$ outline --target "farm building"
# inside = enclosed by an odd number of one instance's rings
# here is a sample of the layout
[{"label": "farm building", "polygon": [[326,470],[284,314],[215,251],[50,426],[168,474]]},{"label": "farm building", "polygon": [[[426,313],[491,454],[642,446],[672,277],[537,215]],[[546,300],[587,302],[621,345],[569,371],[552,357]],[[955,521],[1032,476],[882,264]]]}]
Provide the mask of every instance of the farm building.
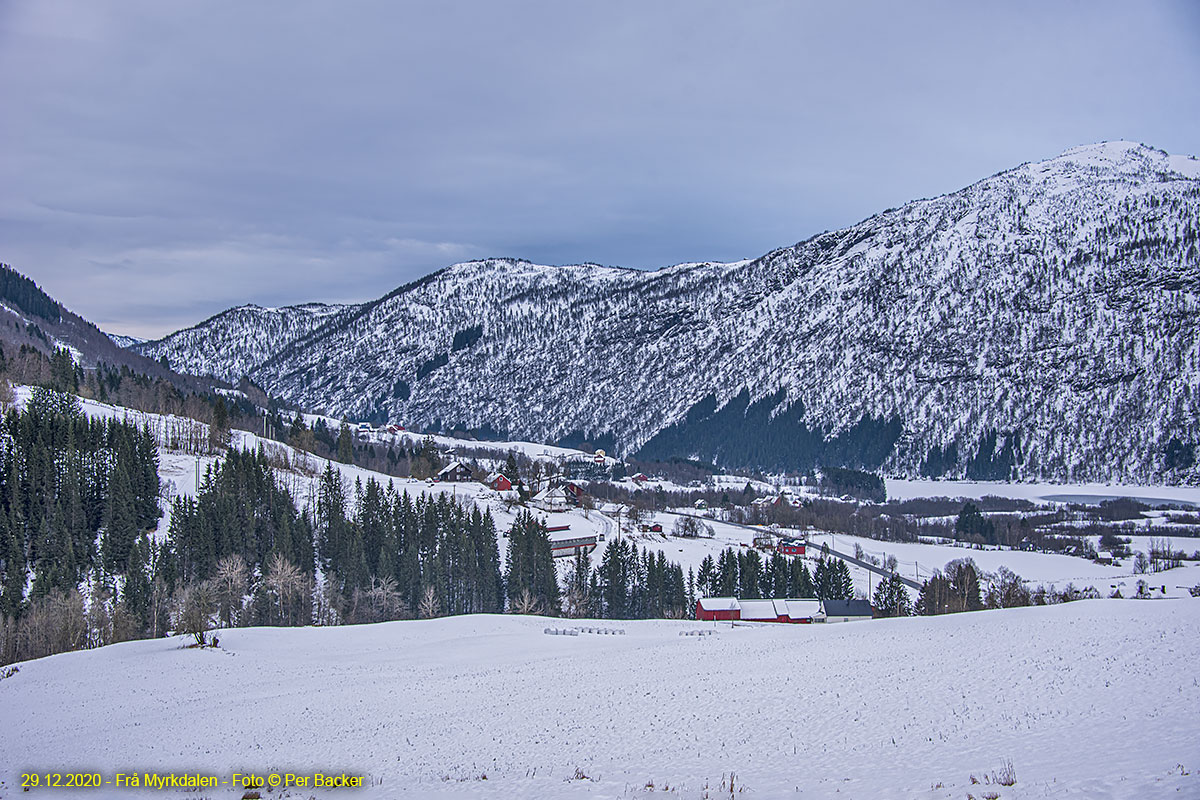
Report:
[{"label": "farm building", "polygon": [[556,558],[563,557],[573,557],[580,553],[590,553],[597,548],[597,539],[595,535],[561,539],[551,539],[550,544],[552,557]]},{"label": "farm building", "polygon": [[446,482],[463,482],[472,480],[471,470],[459,461],[454,461],[437,473],[436,480]]},{"label": "farm building", "polygon": [[762,550],[772,551],[775,550],[775,535],[763,532],[755,535],[752,543],[754,548]]},{"label": "farm building", "polygon": [[513,486],[512,482],[504,475],[495,471],[489,475],[485,481],[486,485],[494,490],[503,492],[511,490]]},{"label": "farm building", "polygon": [[725,598],[701,598],[697,600],[696,613],[696,620],[720,620],[724,621],[740,619],[740,610],[739,601],[735,598],[727,597]]},{"label": "farm building", "polygon": [[551,487],[540,492],[532,498],[531,504],[540,509],[550,512],[559,512],[568,510],[569,504],[568,498],[565,490],[561,487]]},{"label": "farm building", "polygon": [[868,620],[873,619],[873,612],[869,601],[855,599],[851,600],[823,600],[825,615],[824,621],[829,623]]},{"label": "farm building", "polygon": [[702,598],[697,601],[696,620],[732,620],[804,624],[825,622],[824,602],[814,598],[765,599],[743,599],[727,597],[723,598]]}]

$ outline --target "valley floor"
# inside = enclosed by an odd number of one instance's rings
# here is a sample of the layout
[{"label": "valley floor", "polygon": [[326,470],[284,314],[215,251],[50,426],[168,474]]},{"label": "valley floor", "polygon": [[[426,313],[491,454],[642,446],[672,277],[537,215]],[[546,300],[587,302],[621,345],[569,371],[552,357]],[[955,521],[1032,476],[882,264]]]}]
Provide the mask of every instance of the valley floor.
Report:
[{"label": "valley floor", "polygon": [[[127,643],[28,662],[0,684],[0,797],[71,797],[64,789],[20,790],[22,771],[164,772],[198,771],[228,780],[233,773],[345,773],[365,776],[367,789],[264,792],[263,797],[713,798],[734,796],[768,798],[1200,798],[1200,599],[1156,601],[1105,600],[937,617],[812,626],[736,626],[671,621],[589,622],[510,616],[475,616],[321,629],[240,629],[220,632],[220,650],[185,649],[180,638]],[[135,797],[241,798],[242,790],[225,786],[203,792],[140,790]],[[545,627],[621,628],[625,635],[545,636]],[[126,797],[130,793],[111,786],[74,793],[89,798]],[[1018,781],[998,786],[991,778],[1010,759]]]}]

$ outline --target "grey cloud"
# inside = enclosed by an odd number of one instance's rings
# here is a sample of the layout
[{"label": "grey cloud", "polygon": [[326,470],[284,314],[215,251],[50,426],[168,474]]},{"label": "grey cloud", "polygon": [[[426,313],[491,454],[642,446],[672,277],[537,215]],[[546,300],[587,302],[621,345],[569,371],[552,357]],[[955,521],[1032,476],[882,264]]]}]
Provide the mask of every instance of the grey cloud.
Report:
[{"label": "grey cloud", "polygon": [[1187,4],[843,4],[664,2],[234,3],[176,4],[63,0],[0,6],[0,102],[9,116],[0,132],[0,258],[27,272],[78,312],[128,333],[161,334],[237,303],[365,300],[457,259],[504,254],[553,263],[588,261],[650,268],[680,261],[749,257],[919,197],[949,191],[1004,168],[1091,141],[1127,137],[1178,152],[1200,152],[1195,78],[1200,64],[1195,11]]}]

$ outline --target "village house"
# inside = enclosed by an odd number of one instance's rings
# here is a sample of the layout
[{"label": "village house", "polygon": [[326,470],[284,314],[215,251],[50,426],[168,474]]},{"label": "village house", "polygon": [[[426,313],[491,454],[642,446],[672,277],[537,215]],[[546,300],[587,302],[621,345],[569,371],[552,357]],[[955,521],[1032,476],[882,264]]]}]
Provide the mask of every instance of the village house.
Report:
[{"label": "village house", "polygon": [[560,512],[567,511],[570,505],[565,491],[561,486],[545,489],[534,496],[530,502],[535,507],[548,512]]},{"label": "village house", "polygon": [[737,599],[731,597],[715,598],[705,597],[697,600],[696,611],[696,619],[706,621],[732,621],[740,618],[740,606]]},{"label": "village house", "polygon": [[585,492],[581,486],[573,482],[566,482],[561,485],[567,497],[568,503],[577,507],[582,505]]},{"label": "village house", "polygon": [[509,478],[501,473],[493,472],[486,478],[485,483],[490,488],[496,491],[504,492],[512,490],[513,485]]},{"label": "village house", "polygon": [[473,477],[470,469],[458,461],[453,461],[436,474],[435,480],[443,482],[462,482],[471,481]]},{"label": "village house", "polygon": [[781,555],[796,556],[804,556],[806,552],[806,540],[784,539],[779,542],[776,546],[775,551]]}]

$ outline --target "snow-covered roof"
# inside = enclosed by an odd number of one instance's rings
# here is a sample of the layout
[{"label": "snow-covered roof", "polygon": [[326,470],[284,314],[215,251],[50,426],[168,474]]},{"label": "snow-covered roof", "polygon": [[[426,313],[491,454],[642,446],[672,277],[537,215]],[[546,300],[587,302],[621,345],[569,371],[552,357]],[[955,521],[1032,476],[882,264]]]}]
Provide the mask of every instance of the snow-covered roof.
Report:
[{"label": "snow-covered roof", "polygon": [[549,500],[561,500],[566,501],[567,497],[565,490],[560,487],[551,487],[543,490],[533,497],[534,501],[543,502]]},{"label": "snow-covered roof", "polygon": [[453,461],[448,465],[437,473],[439,476],[448,473],[457,469],[461,469],[466,468],[458,461]]},{"label": "snow-covered roof", "polygon": [[495,482],[500,478],[508,479],[504,475],[498,472],[493,472],[488,475],[486,479],[486,483],[491,484]]},{"label": "snow-covered roof", "polygon": [[741,620],[764,620],[768,619],[772,620],[776,619],[779,615],[776,610],[775,605],[776,601],[759,599],[755,600],[744,599],[739,601],[741,610]]},{"label": "snow-covered roof", "polygon": [[706,611],[726,611],[737,610],[740,606],[737,598],[727,597],[707,597],[698,599],[701,608]]},{"label": "snow-covered roof", "polygon": [[783,603],[783,612],[792,620],[815,618],[822,616],[823,612],[821,600],[814,598],[801,598],[776,601],[778,609],[778,603]]}]

